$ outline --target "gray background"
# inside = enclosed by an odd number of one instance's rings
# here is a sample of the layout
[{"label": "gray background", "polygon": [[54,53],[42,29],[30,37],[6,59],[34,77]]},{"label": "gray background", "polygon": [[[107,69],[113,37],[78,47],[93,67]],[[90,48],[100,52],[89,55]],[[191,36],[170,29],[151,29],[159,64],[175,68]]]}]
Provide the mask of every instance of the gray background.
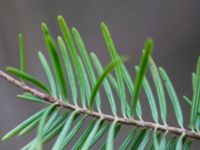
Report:
[{"label": "gray background", "polygon": [[[195,69],[197,58],[200,52],[200,29],[200,15],[199,11],[200,5],[200,0],[166,0],[168,1],[154,0],[101,0],[97,1],[93,0],[59,0],[55,1],[51,0],[0,0],[0,69],[3,69],[7,66],[12,66],[19,67],[18,33],[22,32],[25,38],[26,50],[26,54],[28,62],[28,71],[42,79],[44,79],[37,57],[37,50],[46,50],[42,38],[40,27],[41,22],[46,22],[55,37],[60,33],[56,21],[56,17],[59,13],[66,18],[71,26],[77,27],[82,35],[88,49],[97,53],[101,60],[107,62],[107,54],[100,30],[99,22],[105,21],[110,28],[120,54],[127,54],[131,58],[127,65],[134,78],[134,65],[139,63],[139,59],[144,42],[147,37],[153,37],[155,40],[155,47],[153,57],[157,64],[164,67],[167,71],[173,82],[179,96],[185,117],[185,126],[189,121],[189,107],[182,98],[182,95],[185,94],[191,97],[191,74]],[[2,137],[7,131],[38,110],[39,106],[36,104],[25,102],[17,99],[15,95],[21,93],[21,90],[3,80],[0,80],[0,137]],[[4,143],[0,143],[0,149],[18,149],[28,141],[33,134],[26,138],[14,138],[9,141]],[[169,109],[168,118],[169,125],[176,125],[173,116],[173,111]],[[148,114],[144,112],[144,118],[149,118]],[[124,138],[123,134],[116,140],[120,141],[120,138]],[[194,148],[200,145],[195,143]],[[142,107],[146,107],[146,102]],[[123,131],[128,133],[128,130]]]}]

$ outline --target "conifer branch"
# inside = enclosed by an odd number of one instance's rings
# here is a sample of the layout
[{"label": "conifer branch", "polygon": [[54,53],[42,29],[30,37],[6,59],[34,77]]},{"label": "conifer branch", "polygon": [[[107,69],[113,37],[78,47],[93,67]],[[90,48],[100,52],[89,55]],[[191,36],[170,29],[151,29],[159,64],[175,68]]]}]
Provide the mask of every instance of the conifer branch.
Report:
[{"label": "conifer branch", "polygon": [[56,104],[57,106],[72,110],[72,111],[76,111],[83,114],[97,118],[101,118],[107,121],[113,122],[115,121],[122,124],[131,125],[136,126],[141,128],[156,129],[163,132],[169,131],[167,132],[178,135],[184,135],[184,136],[196,139],[200,139],[200,133],[193,131],[188,130],[188,129],[173,127],[165,125],[158,124],[156,123],[148,122],[141,120],[129,119],[125,118],[117,117],[110,115],[93,111],[89,110],[90,109],[85,109],[81,107],[73,105],[74,104],[67,103],[54,97],[48,95],[42,92],[38,91],[38,90],[27,85],[15,79],[9,75],[4,72],[0,70],[0,77],[3,78],[12,84],[13,84],[25,91],[30,93],[45,101],[51,104]]}]

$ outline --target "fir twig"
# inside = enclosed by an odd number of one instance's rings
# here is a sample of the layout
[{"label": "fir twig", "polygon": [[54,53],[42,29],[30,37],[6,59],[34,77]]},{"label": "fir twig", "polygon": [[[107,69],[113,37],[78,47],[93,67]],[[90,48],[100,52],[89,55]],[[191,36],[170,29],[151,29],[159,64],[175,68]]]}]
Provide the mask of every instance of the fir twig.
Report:
[{"label": "fir twig", "polygon": [[165,125],[158,124],[156,123],[148,122],[140,120],[130,119],[113,116],[106,114],[89,110],[81,107],[70,104],[51,96],[39,91],[38,90],[27,85],[17,80],[0,70],[0,77],[15,85],[25,91],[30,93],[47,102],[50,104],[55,104],[58,106],[78,112],[82,114],[84,114],[100,119],[98,118],[102,118],[104,120],[112,122],[117,121],[117,122],[122,124],[131,125],[143,128],[154,129],[156,129],[163,132],[168,132],[177,135],[185,135],[185,137],[188,137],[196,139],[200,139],[200,133],[188,130],[183,128],[179,128]]}]

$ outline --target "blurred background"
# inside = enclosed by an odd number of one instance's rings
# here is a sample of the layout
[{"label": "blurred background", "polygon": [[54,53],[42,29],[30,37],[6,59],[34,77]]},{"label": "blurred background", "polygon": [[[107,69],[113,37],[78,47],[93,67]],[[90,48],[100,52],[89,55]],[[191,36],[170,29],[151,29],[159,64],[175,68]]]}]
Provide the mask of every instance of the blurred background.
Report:
[{"label": "blurred background", "polygon": [[[157,0],[125,0],[121,1],[117,0],[85,0],[83,1],[73,0],[0,0],[0,69],[4,70],[6,66],[12,66],[19,67],[19,57],[18,34],[20,32],[24,35],[26,51],[27,65],[28,71],[40,78],[44,79],[40,64],[37,57],[37,52],[40,50],[45,52],[45,48],[40,27],[41,22],[46,22],[55,38],[60,33],[56,19],[57,15],[63,15],[68,22],[70,26],[74,26],[78,28],[84,40],[89,51],[94,51],[104,63],[108,61],[108,56],[100,29],[100,22],[103,21],[108,24],[117,47],[120,54],[126,54],[131,58],[127,65],[131,74],[135,77],[134,65],[138,64],[144,41],[149,37],[153,37],[155,41],[155,45],[153,57],[157,65],[164,67],[169,74],[180,99],[185,117],[185,125],[189,124],[189,107],[182,97],[183,93],[191,98],[191,74],[195,69],[197,58],[200,54],[200,14],[199,10],[200,4],[200,0],[169,0],[165,1]],[[21,90],[1,79],[0,84],[0,138],[8,131],[29,116],[41,108],[36,104],[22,101],[15,97],[22,92]],[[28,142],[35,132],[26,138],[20,138],[16,137],[4,143],[0,142],[0,149],[20,149],[24,144]],[[168,110],[168,124],[177,126],[173,117],[175,112]],[[148,118],[150,113],[144,113],[144,118]],[[193,148],[200,146],[199,142],[194,144]],[[117,142],[126,135],[117,138]],[[143,108],[148,104],[145,102]],[[124,130],[126,134],[130,131]]]}]

